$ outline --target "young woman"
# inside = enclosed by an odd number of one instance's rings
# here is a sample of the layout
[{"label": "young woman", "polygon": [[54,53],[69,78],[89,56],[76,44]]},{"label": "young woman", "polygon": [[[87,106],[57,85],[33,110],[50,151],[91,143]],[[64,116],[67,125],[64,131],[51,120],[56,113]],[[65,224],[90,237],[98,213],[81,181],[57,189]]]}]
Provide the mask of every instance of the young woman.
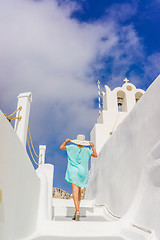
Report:
[{"label": "young woman", "polygon": [[[87,184],[88,186],[88,162],[90,158],[90,156],[95,157],[97,157],[97,153],[92,142],[86,141],[84,135],[79,134],[75,140],[72,140],[68,138],[62,144],[60,147],[61,150],[66,150],[67,152],[68,160],[68,164],[65,178],[67,182],[69,182],[72,186],[72,193],[75,206],[76,210],[74,215],[73,215],[72,219],[78,221],[80,220],[80,214],[79,209],[81,198],[81,188],[86,186]],[[65,145],[68,143],[71,142],[75,144]],[[85,147],[90,145],[91,149],[87,147]]]}]

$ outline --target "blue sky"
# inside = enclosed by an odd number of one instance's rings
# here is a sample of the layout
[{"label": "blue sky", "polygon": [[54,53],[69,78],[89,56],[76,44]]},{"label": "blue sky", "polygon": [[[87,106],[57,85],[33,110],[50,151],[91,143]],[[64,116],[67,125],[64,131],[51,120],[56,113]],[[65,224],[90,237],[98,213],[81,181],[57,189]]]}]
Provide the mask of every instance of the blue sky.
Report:
[{"label": "blue sky", "polygon": [[31,106],[30,121],[29,122],[34,144],[37,151],[40,144],[47,144],[46,158],[46,162],[54,164],[55,168],[54,186],[59,187],[71,193],[71,187],[64,179],[67,163],[66,153],[59,150],[59,146],[67,137],[76,138],[78,133],[85,134],[88,140],[90,132],[95,123],[98,116],[97,91],[96,83],[98,79],[101,81],[101,89],[103,90],[105,83],[112,89],[123,84],[123,79],[126,77],[138,88],[146,90],[159,73],[160,65],[160,43],[159,45],[160,33],[159,29],[160,21],[160,0],[145,1],[83,0],[68,0],[64,1],[60,0],[6,0],[0,2],[0,14],[1,18],[0,25],[1,32],[0,41],[0,64],[1,68],[0,75],[0,107],[3,112],[9,114],[16,109],[17,102],[16,97],[21,92],[31,91],[33,95],[33,101]]}]

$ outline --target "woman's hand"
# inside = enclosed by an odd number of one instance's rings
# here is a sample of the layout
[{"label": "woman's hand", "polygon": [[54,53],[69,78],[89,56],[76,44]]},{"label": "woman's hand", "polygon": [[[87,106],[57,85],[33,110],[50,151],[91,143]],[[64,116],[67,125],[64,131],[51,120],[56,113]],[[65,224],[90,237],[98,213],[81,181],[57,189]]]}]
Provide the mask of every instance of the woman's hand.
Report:
[{"label": "woman's hand", "polygon": [[91,142],[90,143],[91,148],[94,148],[94,144],[95,143]]},{"label": "woman's hand", "polygon": [[71,140],[72,139],[68,138],[64,141],[67,143],[71,141]]},{"label": "woman's hand", "polygon": [[90,155],[93,157],[97,157],[97,153],[95,149],[94,144],[93,142],[90,142],[90,145],[92,149],[93,153]]},{"label": "woman's hand", "polygon": [[66,146],[65,145],[72,140],[69,138],[67,138],[62,144],[60,147],[61,150],[67,150]]}]

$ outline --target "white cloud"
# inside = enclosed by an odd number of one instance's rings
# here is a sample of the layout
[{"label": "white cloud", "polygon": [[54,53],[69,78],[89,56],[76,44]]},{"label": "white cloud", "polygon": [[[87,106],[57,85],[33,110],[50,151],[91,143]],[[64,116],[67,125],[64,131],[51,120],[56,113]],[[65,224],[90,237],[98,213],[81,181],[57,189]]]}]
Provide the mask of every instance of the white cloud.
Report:
[{"label": "white cloud", "polygon": [[160,73],[160,52],[157,52],[153,54],[148,57],[147,62],[145,66],[145,70],[148,76],[150,76],[154,78],[156,78]]},{"label": "white cloud", "polygon": [[[31,107],[30,126],[33,139],[36,144],[47,144],[47,149],[50,158],[51,152],[61,159],[61,155],[57,154],[58,144],[67,137],[75,138],[78,133],[84,133],[88,139],[89,133],[98,115],[98,109],[95,109],[94,103],[97,93],[96,81],[98,80],[100,71],[109,76],[106,82],[112,88],[117,86],[123,84],[122,80],[131,66],[135,63],[145,62],[144,57],[143,49],[133,25],[123,26],[117,21],[124,21],[136,13],[136,7],[128,4],[121,7],[121,11],[119,11],[120,5],[113,6],[109,11],[107,17],[91,23],[82,23],[70,18],[70,14],[76,9],[82,7],[68,0],[66,6],[62,0],[60,5],[56,1],[46,0],[39,1],[25,0],[6,0],[0,2],[0,27],[1,31],[0,38],[0,100],[2,110],[9,114],[16,108],[16,96],[21,92],[32,91],[33,95],[33,101]],[[148,66],[145,70],[145,74],[149,74],[153,71],[158,72],[160,59],[159,54],[153,54],[147,60]],[[130,73],[130,80],[134,83],[142,81],[135,73]],[[56,166],[56,157],[54,163]],[[117,17],[117,10],[119,13]]]},{"label": "white cloud", "polygon": [[138,5],[137,1],[132,1],[132,3],[113,3],[106,11],[107,15],[109,15],[109,18],[115,19],[119,21],[125,21],[129,19],[137,13],[138,7],[137,7]]},{"label": "white cloud", "polygon": [[[140,43],[133,26],[121,27],[112,17],[105,19],[90,23],[81,23],[74,19],[69,18],[72,11],[80,7],[68,1],[67,6],[50,0],[39,1],[15,0],[6,0],[0,2],[0,14],[1,18],[0,25],[1,32],[0,41],[0,60],[1,72],[0,70],[1,88],[5,91],[1,91],[0,99],[2,104],[2,109],[11,111],[15,105],[17,95],[21,92],[32,91],[33,95],[33,102],[31,108],[31,129],[33,133],[33,137],[40,143],[40,139],[46,140],[57,137],[60,140],[68,136],[75,137],[77,133],[81,131],[85,133],[89,132],[96,120],[98,111],[94,107],[94,101],[97,94],[96,77],[93,70],[102,69],[106,67],[105,59],[112,58],[113,64],[112,69],[114,73],[111,77],[112,83],[115,85],[122,80],[122,75],[125,75],[129,67],[135,60],[135,58],[140,57],[142,50]],[[131,8],[127,5],[128,12],[131,12]],[[127,18],[129,13],[126,13]],[[119,73],[116,72],[118,68]]]}]

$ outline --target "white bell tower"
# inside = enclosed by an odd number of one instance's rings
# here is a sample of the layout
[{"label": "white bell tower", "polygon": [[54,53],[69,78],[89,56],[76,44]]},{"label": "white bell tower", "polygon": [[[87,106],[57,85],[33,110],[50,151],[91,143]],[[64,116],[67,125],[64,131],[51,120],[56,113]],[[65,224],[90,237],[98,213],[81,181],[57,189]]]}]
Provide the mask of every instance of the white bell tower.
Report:
[{"label": "white bell tower", "polygon": [[97,120],[97,122],[93,128],[91,132],[90,140],[91,138],[91,140],[95,145],[97,151],[99,154],[99,152],[109,137],[111,137],[115,130],[118,126],[124,119],[143,95],[145,91],[141,89],[137,89],[133,84],[129,83],[129,81],[126,77],[123,81],[125,82],[122,87],[118,87],[111,91],[111,90],[106,84],[105,87],[105,92],[102,92],[103,104],[102,112]]}]

